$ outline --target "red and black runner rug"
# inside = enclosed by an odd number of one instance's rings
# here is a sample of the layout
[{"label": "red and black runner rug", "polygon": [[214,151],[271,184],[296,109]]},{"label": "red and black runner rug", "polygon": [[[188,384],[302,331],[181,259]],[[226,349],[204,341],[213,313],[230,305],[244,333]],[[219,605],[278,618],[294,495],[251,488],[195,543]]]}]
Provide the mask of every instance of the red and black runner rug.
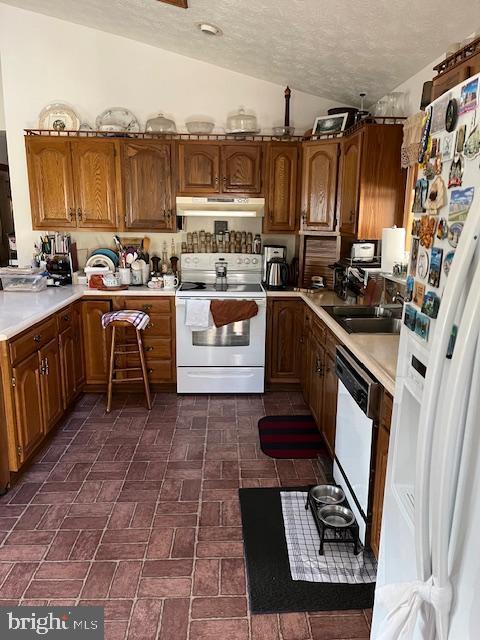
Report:
[{"label": "red and black runner rug", "polygon": [[258,423],[261,448],[266,455],[275,458],[315,458],[320,454],[327,453],[314,419],[309,415],[275,415],[261,418]]}]

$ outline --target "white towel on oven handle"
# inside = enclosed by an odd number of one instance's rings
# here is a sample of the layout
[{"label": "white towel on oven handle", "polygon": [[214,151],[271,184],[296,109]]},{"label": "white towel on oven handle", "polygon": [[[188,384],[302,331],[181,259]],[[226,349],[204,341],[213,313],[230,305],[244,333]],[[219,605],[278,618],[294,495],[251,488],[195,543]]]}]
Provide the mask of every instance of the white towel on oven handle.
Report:
[{"label": "white towel on oven handle", "polygon": [[192,331],[199,331],[206,330],[211,326],[210,299],[186,299],[185,324]]}]

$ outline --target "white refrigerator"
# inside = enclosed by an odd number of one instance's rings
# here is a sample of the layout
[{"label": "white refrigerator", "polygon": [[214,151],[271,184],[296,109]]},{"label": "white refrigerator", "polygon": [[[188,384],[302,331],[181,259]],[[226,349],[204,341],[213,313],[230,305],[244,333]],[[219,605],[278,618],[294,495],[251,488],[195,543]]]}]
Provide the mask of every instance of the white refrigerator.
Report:
[{"label": "white refrigerator", "polygon": [[421,148],[413,210],[412,243],[404,318],[401,334],[384,503],[377,584],[371,637],[375,640],[472,640],[480,638],[480,243],[480,117],[479,76],[474,76],[435,100],[428,108]]}]

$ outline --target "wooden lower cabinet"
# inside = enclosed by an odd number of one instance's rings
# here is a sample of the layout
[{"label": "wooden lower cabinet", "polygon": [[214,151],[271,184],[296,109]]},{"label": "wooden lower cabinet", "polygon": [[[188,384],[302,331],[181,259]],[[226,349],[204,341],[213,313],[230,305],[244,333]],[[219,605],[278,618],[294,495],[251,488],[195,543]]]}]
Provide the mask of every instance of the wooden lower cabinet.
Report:
[{"label": "wooden lower cabinet", "polygon": [[62,416],[64,408],[62,389],[62,381],[60,357],[59,343],[56,337],[37,353],[40,360],[40,383],[45,433],[49,432]]},{"label": "wooden lower cabinet", "polygon": [[302,300],[293,298],[275,298],[268,300],[267,313],[267,384],[300,384],[302,364],[302,347],[304,304]]},{"label": "wooden lower cabinet", "polygon": [[10,460],[10,467],[14,470],[18,469],[29,457],[44,437],[44,423],[43,419],[40,377],[40,364],[38,352],[34,353],[16,365],[12,370],[14,389],[14,415],[15,419],[14,432],[16,447],[16,461]]},{"label": "wooden lower cabinet", "polygon": [[110,341],[110,331],[102,329],[102,315],[111,311],[112,305],[111,300],[87,300],[82,302],[83,343],[85,360],[85,369],[86,383],[92,385],[103,385],[107,383]]},{"label": "wooden lower cabinet", "polygon": [[370,545],[376,557],[378,557],[380,543],[381,525],[386,477],[389,445],[391,419],[393,403],[392,397],[386,392],[384,392],[382,407],[382,413],[380,423],[378,430],[376,447],[372,509],[372,520],[370,538]]}]

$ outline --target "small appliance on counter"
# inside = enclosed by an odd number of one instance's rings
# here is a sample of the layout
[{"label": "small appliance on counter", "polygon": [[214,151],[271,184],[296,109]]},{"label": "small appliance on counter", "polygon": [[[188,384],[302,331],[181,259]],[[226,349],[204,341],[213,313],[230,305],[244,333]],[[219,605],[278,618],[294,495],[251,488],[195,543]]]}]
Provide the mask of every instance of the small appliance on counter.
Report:
[{"label": "small appliance on counter", "polygon": [[267,263],[274,258],[278,258],[286,261],[287,257],[287,253],[286,246],[278,245],[263,245],[262,262],[262,282],[266,284]]},{"label": "small appliance on counter", "polygon": [[72,284],[72,270],[70,256],[67,254],[61,254],[59,255],[55,255],[51,258],[47,259],[46,268],[49,274],[47,281],[47,286],[60,286]]},{"label": "small appliance on counter", "polygon": [[224,258],[220,258],[215,264],[215,289],[218,291],[223,291],[227,290],[228,286],[227,276],[228,262]]},{"label": "small appliance on counter", "polygon": [[351,260],[357,262],[372,262],[375,257],[375,242],[354,242],[351,247]]},{"label": "small appliance on counter", "polygon": [[266,289],[279,290],[283,289],[287,286],[289,277],[289,269],[285,259],[283,258],[271,258],[267,263],[265,285]]}]

